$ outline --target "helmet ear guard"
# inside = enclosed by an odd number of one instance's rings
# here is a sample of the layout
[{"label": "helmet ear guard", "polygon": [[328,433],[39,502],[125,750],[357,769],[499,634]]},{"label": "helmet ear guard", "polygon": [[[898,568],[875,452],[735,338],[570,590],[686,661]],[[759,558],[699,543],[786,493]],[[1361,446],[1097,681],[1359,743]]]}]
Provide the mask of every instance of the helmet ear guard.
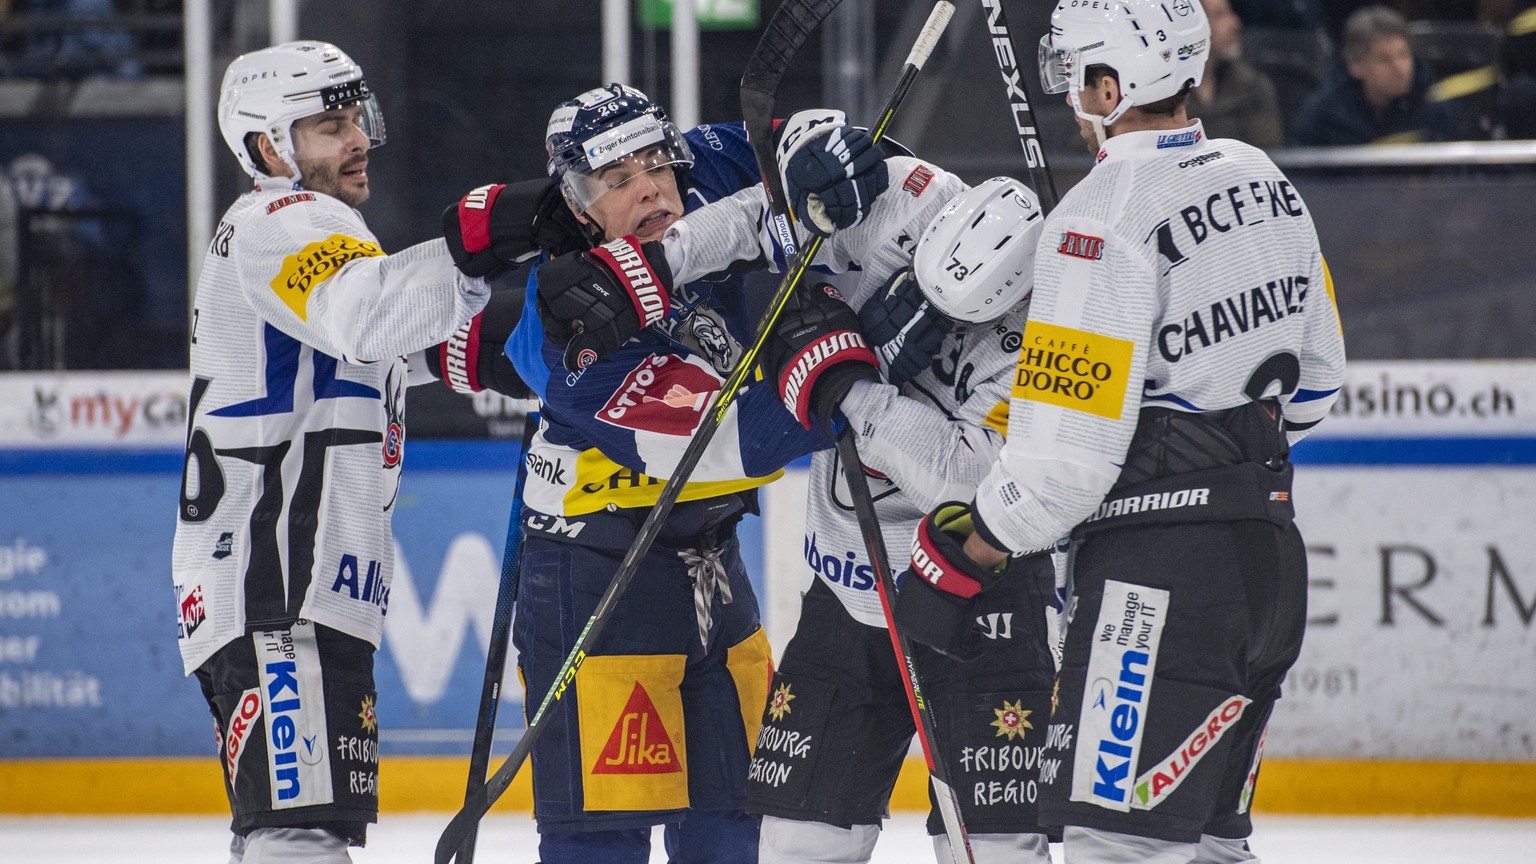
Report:
[{"label": "helmet ear guard", "polygon": [[1033,264],[1044,221],[1042,208],[1034,192],[1013,178],[996,176],[954,197],[924,230],[913,257],[913,270],[926,299],[948,318],[969,323],[982,323],[1002,316],[1028,296],[1033,286]]}]

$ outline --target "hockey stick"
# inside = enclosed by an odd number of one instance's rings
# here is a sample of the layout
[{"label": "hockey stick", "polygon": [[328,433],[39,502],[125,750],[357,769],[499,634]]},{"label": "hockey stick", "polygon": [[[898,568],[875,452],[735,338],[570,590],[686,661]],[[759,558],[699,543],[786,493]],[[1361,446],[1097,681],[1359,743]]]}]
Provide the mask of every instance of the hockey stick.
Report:
[{"label": "hockey stick", "polygon": [[865,547],[873,569],[881,607],[906,691],[917,734],[930,776],[930,783],[949,843],[950,856],[954,864],[972,864],[973,859],[968,836],[947,767],[935,750],[937,737],[932,707],[924,698],[910,642],[897,628],[894,616],[895,586],[883,537],[851,426],[837,436],[837,449]]},{"label": "hockey stick", "polygon": [[993,52],[1001,72],[1010,111],[1025,158],[1031,185],[1040,200],[1043,212],[1048,214],[1060,200],[1046,160],[1034,113],[1019,61],[1021,54],[1007,22],[1002,0],[980,0],[987,14],[988,32],[993,44]]},{"label": "hockey stick", "polygon": [[[520,575],[521,525],[527,454],[538,423],[536,412],[526,411],[524,421],[516,477],[496,603],[487,650],[486,666],[471,752],[465,799],[467,804],[484,784],[488,769],[511,633],[512,615]],[[471,827],[459,848],[457,859],[460,864],[471,864],[474,858],[478,825]]]},{"label": "hockey stick", "polygon": [[[613,578],[577,638],[516,747],[485,785],[472,794],[440,835],[434,854],[435,864],[447,864],[492,804],[506,791],[545,726],[549,708],[564,695],[593,644],[654,541],[687,480],[753,369],[760,351],[820,241],[816,241],[804,252],[782,282],[758,326],[756,337],[712,401],[688,445],[640,527]],[[772,81],[775,88],[789,61],[817,23],[836,5],[836,0],[789,0],[776,11],[750,61],[743,79],[743,108],[747,111],[747,81]],[[950,16],[938,12],[942,8],[952,13],[953,7],[945,0],[940,1],[909,55],[908,62],[872,136],[878,141]],[[770,136],[752,142],[761,169],[765,164],[764,179],[777,178]],[[760,128],[771,129],[772,99],[757,104],[769,113],[758,116]]]}]

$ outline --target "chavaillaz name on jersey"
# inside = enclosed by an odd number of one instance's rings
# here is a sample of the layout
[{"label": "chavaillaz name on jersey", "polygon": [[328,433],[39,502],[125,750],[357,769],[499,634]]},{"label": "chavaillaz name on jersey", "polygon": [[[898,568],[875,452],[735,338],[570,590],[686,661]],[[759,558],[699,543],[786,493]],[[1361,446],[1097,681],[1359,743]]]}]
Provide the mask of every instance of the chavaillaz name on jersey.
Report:
[{"label": "chavaillaz name on jersey", "polygon": [[1165,324],[1158,332],[1158,348],[1163,358],[1170,363],[1175,363],[1199,350],[1257,329],[1265,323],[1273,323],[1304,311],[1309,285],[1308,276],[1296,275],[1270,280],[1261,286],[1243,289],[1206,307],[1192,310],[1178,323]]}]

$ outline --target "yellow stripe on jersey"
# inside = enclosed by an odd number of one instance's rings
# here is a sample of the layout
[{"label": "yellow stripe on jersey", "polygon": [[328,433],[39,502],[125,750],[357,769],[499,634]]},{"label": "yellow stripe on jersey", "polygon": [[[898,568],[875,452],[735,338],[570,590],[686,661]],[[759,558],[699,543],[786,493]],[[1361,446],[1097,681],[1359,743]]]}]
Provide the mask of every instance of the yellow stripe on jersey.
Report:
[{"label": "yellow stripe on jersey", "polygon": [[988,413],[982,421],[982,425],[993,430],[1006,437],[1009,415],[1010,403],[1006,401],[999,401]]},{"label": "yellow stripe on jersey", "polygon": [[1026,399],[1112,419],[1121,418],[1135,343],[1105,335],[1031,320],[1026,325],[1011,395],[1013,399]]},{"label": "yellow stripe on jersey", "polygon": [[[661,479],[627,468],[608,458],[594,447],[581,452],[576,459],[576,481],[566,493],[564,499],[564,516],[578,516],[600,511],[610,504],[623,508],[639,508],[653,506],[659,498],[663,487]],[[717,481],[692,481],[687,483],[679,495],[678,501],[691,501],[723,496],[765,485],[783,475],[783,469],[779,469],[767,476]]]},{"label": "yellow stripe on jersey", "polygon": [[1336,324],[1342,336],[1342,323],[1341,318],[1338,313],[1334,285],[1328,265],[1324,257],[1321,262],[1325,280],[1325,287],[1330,300],[1334,307]]},{"label": "yellow stripe on jersey", "polygon": [[280,271],[270,284],[277,296],[302,320],[307,320],[307,304],[311,289],[332,276],[346,263],[357,258],[385,255],[384,251],[374,243],[335,233],[323,241],[312,242],[298,252],[284,258]]}]

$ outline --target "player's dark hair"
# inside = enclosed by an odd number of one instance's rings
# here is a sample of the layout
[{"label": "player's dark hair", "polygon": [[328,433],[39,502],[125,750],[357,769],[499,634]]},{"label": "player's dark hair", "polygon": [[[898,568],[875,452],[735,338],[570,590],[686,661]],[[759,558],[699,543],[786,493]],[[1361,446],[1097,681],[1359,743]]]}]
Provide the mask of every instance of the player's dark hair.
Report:
[{"label": "player's dark hair", "polygon": [[[1188,94],[1193,87],[1193,81],[1187,81],[1178,93],[1160,100],[1144,104],[1138,104],[1132,107],[1147,115],[1174,116],[1187,107]],[[1095,86],[1106,77],[1114,79],[1118,83],[1120,79],[1114,68],[1101,64],[1093,64],[1084,69],[1085,87]]]}]

